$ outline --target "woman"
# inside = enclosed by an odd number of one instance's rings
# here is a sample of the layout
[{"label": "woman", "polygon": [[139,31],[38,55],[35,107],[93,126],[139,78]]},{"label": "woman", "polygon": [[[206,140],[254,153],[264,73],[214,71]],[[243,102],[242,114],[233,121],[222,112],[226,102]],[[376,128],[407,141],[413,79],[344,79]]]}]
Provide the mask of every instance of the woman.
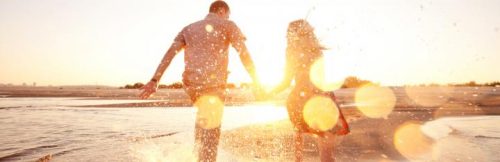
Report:
[{"label": "woman", "polygon": [[334,100],[333,92],[325,92],[314,85],[310,78],[310,69],[314,62],[323,56],[322,51],[324,48],[322,47],[314,34],[312,26],[306,20],[296,20],[289,24],[287,36],[286,63],[285,75],[284,79],[280,85],[270,92],[272,94],[276,94],[290,86],[292,80],[295,80],[295,85],[287,100],[287,108],[290,119],[294,126],[296,132],[294,137],[295,143],[295,161],[302,161],[303,155],[303,134],[310,133],[318,135],[318,143],[321,161],[334,161],[333,153],[334,135],[344,135],[350,132],[348,126],[339,108],[339,120],[342,127],[339,131],[339,129],[332,128],[326,131],[314,129],[307,125],[304,119],[303,112],[306,102],[314,96],[326,96]]}]

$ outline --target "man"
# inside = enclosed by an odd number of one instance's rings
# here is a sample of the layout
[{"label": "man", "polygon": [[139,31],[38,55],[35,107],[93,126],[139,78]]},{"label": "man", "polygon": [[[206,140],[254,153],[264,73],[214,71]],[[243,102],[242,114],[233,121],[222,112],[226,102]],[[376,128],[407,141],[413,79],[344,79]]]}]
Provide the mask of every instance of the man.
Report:
[{"label": "man", "polygon": [[183,28],[177,36],[163,58],[151,80],[142,88],[144,89],[140,95],[142,99],[148,98],[152,93],[156,92],[159,80],[175,55],[184,48],[184,54],[185,69],[183,75],[183,82],[187,93],[195,105],[198,109],[196,117],[195,132],[195,147],[198,152],[198,161],[216,161],[217,151],[217,146],[219,141],[223,102],[225,98],[225,89],[228,73],[227,69],[228,63],[228,51],[230,43],[236,49],[243,64],[255,84],[258,85],[258,81],[254,65],[244,42],[246,38],[241,32],[234,22],[228,20],[230,13],[229,6],[223,1],[216,1],[211,4],[208,15],[202,20],[193,23]]}]

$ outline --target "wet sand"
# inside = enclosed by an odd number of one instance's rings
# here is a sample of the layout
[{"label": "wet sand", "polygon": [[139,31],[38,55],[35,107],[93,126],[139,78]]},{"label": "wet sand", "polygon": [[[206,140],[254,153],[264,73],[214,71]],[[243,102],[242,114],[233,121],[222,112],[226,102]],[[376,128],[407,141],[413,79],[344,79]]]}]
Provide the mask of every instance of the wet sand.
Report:
[{"label": "wet sand", "polygon": [[[422,124],[427,121],[437,118],[432,111],[408,111],[404,109],[398,109],[389,115],[387,119],[373,119],[365,117],[354,110],[343,110],[348,120],[352,132],[346,136],[339,136],[336,140],[335,152],[337,160],[342,161],[371,161],[390,160],[401,161],[407,159],[398,152],[394,145],[394,135],[398,127],[407,122],[414,122]],[[276,160],[280,161],[293,160],[293,132],[291,123],[287,120],[248,126],[228,131],[223,133],[222,142],[223,148],[235,154],[245,160],[258,159],[271,161]],[[316,144],[315,137],[307,134],[305,142],[305,152],[307,161],[318,161],[318,152]],[[440,117],[449,116],[471,116],[480,114],[473,111],[462,111],[458,112],[452,111],[447,111],[446,115],[440,115]],[[500,115],[500,111],[498,109],[487,115]]]},{"label": "wet sand", "polygon": [[[393,89],[397,97],[397,102],[395,108],[387,118],[371,118],[367,117],[354,106],[343,106],[343,112],[347,119],[351,129],[351,133],[346,136],[340,136],[336,138],[335,153],[337,161],[408,161],[408,157],[404,156],[395,148],[395,133],[401,126],[408,122],[420,124],[440,118],[445,117],[458,117],[484,115],[500,115],[500,94],[491,88],[480,89],[472,88],[464,88],[462,89],[455,89],[454,93],[447,98],[446,102],[430,106],[425,106],[414,102],[400,89]],[[293,161],[293,132],[291,123],[287,120],[274,122],[253,125],[227,131],[223,133],[222,142],[223,147],[244,160],[283,161]],[[305,161],[319,161],[315,137],[307,134],[305,142]],[[338,94],[340,101],[347,105],[353,101],[352,94],[348,91],[344,91]],[[427,89],[427,92],[420,92],[424,95],[429,95],[432,89]],[[423,135],[424,140],[434,142],[431,138]],[[432,95],[438,96],[443,94],[437,93]],[[421,132],[415,132],[418,134],[424,134]]]},{"label": "wet sand", "polygon": [[[384,119],[369,118],[356,108],[355,97],[356,89],[344,89],[336,91],[339,103],[351,127],[351,133],[346,136],[338,137],[336,141],[336,158],[340,161],[403,161],[409,160],[394,147],[394,134],[401,125],[407,122],[422,123],[444,117],[487,115],[500,115],[500,94],[495,87],[461,87],[457,88],[445,87],[426,87],[416,88],[418,100],[405,89],[401,87],[390,88],[397,99],[393,111]],[[293,133],[291,123],[287,120],[251,125],[224,131],[221,138],[221,148],[243,161],[288,161],[293,159],[292,137]],[[7,97],[87,97],[107,99],[137,99],[138,90],[112,89],[89,90],[69,89],[12,89],[0,88],[0,95]],[[95,105],[86,105],[81,107],[184,107],[193,105],[181,88],[180,90],[161,90],[151,98],[151,102]],[[249,90],[231,90],[225,105],[233,105],[256,104]],[[318,161],[318,153],[313,136],[306,136],[306,145],[305,149],[306,161]],[[283,94],[270,101],[258,104],[271,104],[282,105],[287,95]]]}]

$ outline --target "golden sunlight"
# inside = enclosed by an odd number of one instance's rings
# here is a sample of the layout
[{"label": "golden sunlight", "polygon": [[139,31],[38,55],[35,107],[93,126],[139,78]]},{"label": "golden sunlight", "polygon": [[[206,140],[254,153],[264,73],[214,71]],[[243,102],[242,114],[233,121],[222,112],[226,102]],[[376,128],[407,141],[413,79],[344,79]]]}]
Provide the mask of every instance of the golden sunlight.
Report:
[{"label": "golden sunlight", "polygon": [[271,69],[268,69],[264,70],[259,70],[258,73],[259,80],[262,87],[267,90],[268,89],[270,89],[278,85],[280,82],[282,78],[283,74],[272,70]]},{"label": "golden sunlight", "polygon": [[395,95],[391,89],[383,87],[371,86],[373,85],[368,85],[360,88],[356,91],[355,96],[355,100],[356,106],[362,113],[368,117],[373,118],[386,118],[393,110],[396,103],[396,99]]},{"label": "golden sunlight", "polygon": [[248,120],[250,120],[254,123],[260,123],[273,122],[275,121],[287,119],[288,121],[288,113],[286,109],[280,106],[271,106],[261,109],[256,109],[253,111],[247,113],[248,117],[252,117]]},{"label": "golden sunlight", "polygon": [[197,123],[196,124],[203,128],[208,129],[210,129],[218,127],[221,125],[222,116],[224,104],[218,97],[214,96],[210,96],[206,95],[208,96],[202,96],[196,101],[194,105],[198,109],[197,114],[197,120],[196,118]]},{"label": "golden sunlight", "polygon": [[323,57],[320,57],[322,58],[316,60],[311,67],[310,72],[310,78],[314,85],[318,88],[324,91],[333,91],[338,89],[342,87],[343,81],[339,81],[335,82],[327,79],[325,72],[325,61]]},{"label": "golden sunlight", "polygon": [[326,131],[332,128],[336,125],[338,120],[339,114],[338,108],[337,108],[335,103],[328,97],[322,96],[315,96],[306,102],[303,113],[304,119],[308,126],[316,130],[321,131]]}]

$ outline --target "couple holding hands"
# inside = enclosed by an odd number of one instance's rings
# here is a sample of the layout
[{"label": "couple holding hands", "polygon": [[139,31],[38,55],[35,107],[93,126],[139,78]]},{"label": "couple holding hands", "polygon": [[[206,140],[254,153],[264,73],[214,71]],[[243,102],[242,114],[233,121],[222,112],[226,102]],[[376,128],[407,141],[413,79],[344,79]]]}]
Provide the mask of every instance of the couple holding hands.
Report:
[{"label": "couple holding hands", "polygon": [[[235,23],[229,20],[230,10],[226,2],[222,1],[216,1],[211,4],[208,15],[202,20],[193,23],[183,28],[176,37],[160,63],[153,77],[143,88],[140,96],[143,100],[156,92],[160,78],[175,56],[179,51],[184,50],[185,69],[183,73],[183,83],[186,92],[198,108],[195,127],[195,147],[198,155],[198,161],[209,162],[216,162],[217,150],[220,134],[220,124],[223,108],[223,104],[226,94],[225,88],[228,74],[228,53],[229,45],[236,49],[246,70],[250,75],[255,85],[259,88],[259,83],[253,62],[244,42],[246,38]],[[316,134],[321,161],[334,161],[333,150],[335,135],[344,135],[349,133],[349,127],[339,108],[334,106],[338,113],[339,123],[327,130],[308,125],[304,118],[304,107],[307,101],[314,97],[320,96],[335,101],[334,92],[326,92],[315,86],[310,79],[310,71],[312,64],[323,56],[322,47],[314,34],[313,27],[305,20],[300,19],[292,22],[288,25],[286,56],[286,66],[284,78],[280,85],[267,94],[258,88],[256,96],[274,95],[291,86],[291,82],[295,79],[295,85],[287,100],[286,105],[290,119],[294,126],[296,132],[294,136],[295,156],[295,161],[302,161],[303,155],[303,135],[307,133]],[[196,104],[207,98],[212,103],[214,99],[218,104]]]}]

